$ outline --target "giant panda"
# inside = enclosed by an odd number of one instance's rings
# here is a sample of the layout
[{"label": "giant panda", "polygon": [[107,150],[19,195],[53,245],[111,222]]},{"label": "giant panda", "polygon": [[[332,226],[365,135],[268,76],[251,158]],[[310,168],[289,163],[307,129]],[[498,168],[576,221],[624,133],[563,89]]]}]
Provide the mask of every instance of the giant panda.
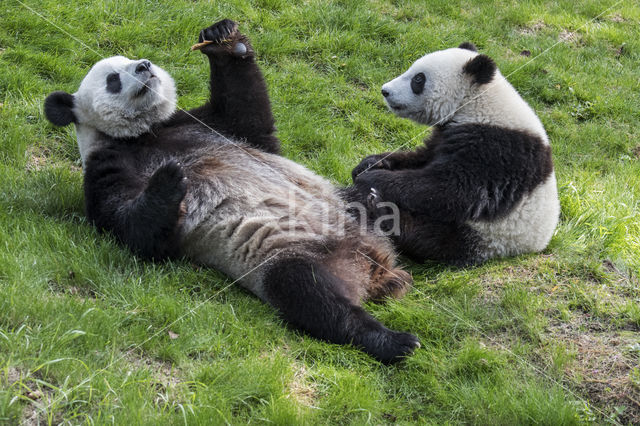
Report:
[{"label": "giant panda", "polygon": [[419,262],[429,259],[462,266],[480,263],[492,258],[542,251],[550,241],[559,218],[559,204],[549,139],[538,117],[500,72],[491,58],[478,52],[473,44],[466,42],[457,47],[434,52],[419,59],[403,74],[383,85],[381,91],[388,108],[397,115],[434,127],[431,136],[415,151],[387,153],[366,157],[352,172],[355,189],[361,200],[367,199],[371,215],[381,214],[380,201],[395,203],[400,212],[399,232],[393,240],[401,252]]},{"label": "giant panda", "polygon": [[302,166],[278,155],[279,146],[266,86],[248,39],[238,31],[235,22],[225,19],[201,31],[199,39],[210,64],[210,100],[202,106],[188,111],[175,111],[175,85],[169,74],[148,60],[131,60],[120,56],[101,60],[90,69],[76,93],[54,92],[45,100],[45,114],[52,123],[61,127],[74,122],[83,165],[86,214],[93,225],[109,232],[140,256],[152,259],[184,257],[224,272],[277,310],[287,322],[315,337],[336,343],[355,345],[382,362],[393,362],[409,354],[420,344],[414,335],[388,329],[360,307],[363,300],[403,296],[411,282],[410,274],[396,266],[396,256],[389,240],[363,228],[347,211],[346,202],[332,184]]}]

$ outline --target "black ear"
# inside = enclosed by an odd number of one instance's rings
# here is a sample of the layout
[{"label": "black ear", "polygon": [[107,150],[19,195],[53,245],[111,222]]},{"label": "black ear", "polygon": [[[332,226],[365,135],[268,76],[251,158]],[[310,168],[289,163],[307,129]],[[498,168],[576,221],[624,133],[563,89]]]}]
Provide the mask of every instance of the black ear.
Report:
[{"label": "black ear", "polygon": [[462,42],[458,47],[458,48],[472,51],[477,52],[477,48],[476,47],[473,43],[469,42]]},{"label": "black ear", "polygon": [[50,122],[57,126],[64,126],[77,121],[72,109],[74,104],[74,96],[66,92],[61,91],[57,91],[52,93],[45,99],[44,108],[45,115]]},{"label": "black ear", "polygon": [[476,56],[465,64],[463,68],[463,72],[470,75],[472,78],[474,83],[479,84],[485,84],[490,82],[494,77],[497,67],[493,60],[484,54],[481,54]]}]

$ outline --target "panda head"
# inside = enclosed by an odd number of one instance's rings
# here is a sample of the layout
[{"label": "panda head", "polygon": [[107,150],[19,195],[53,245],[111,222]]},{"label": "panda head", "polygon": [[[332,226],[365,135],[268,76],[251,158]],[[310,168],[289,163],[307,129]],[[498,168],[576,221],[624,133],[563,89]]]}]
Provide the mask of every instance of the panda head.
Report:
[{"label": "panda head", "polygon": [[488,56],[479,54],[473,44],[465,42],[458,47],[434,52],[426,55],[419,59],[403,74],[382,86],[382,94],[389,108],[398,116],[405,117],[426,125],[444,124],[453,119],[457,111],[472,97],[483,90],[483,86],[493,81],[500,74],[495,64]]},{"label": "panda head", "polygon": [[[146,60],[131,60],[122,56],[116,56],[101,60],[94,65],[82,81],[78,91],[73,94],[60,91],[52,93],[46,98],[44,109],[46,117],[55,125],[62,126],[75,123],[78,130],[94,129],[114,138],[123,138],[136,137],[148,131],[153,124],[166,120],[175,111],[176,95],[174,82],[167,72]],[[80,146],[81,154],[84,147]],[[82,144],[79,136],[78,141]]]}]

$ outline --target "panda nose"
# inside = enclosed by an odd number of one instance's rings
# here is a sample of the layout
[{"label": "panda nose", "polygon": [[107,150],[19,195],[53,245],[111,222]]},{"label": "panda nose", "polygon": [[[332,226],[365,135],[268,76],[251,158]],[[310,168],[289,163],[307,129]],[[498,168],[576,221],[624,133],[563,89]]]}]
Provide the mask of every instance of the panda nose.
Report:
[{"label": "panda nose", "polygon": [[382,94],[385,98],[388,97],[389,93],[386,89],[382,89],[381,92]]},{"label": "panda nose", "polygon": [[145,60],[142,60],[136,67],[135,72],[139,74],[145,71],[149,71],[151,66],[151,64],[149,61]]}]

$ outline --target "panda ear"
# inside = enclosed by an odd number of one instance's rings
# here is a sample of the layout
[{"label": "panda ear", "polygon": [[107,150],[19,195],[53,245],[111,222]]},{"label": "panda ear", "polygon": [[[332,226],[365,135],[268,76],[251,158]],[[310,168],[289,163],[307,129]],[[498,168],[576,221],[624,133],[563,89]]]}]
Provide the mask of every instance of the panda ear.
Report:
[{"label": "panda ear", "polygon": [[458,48],[472,51],[477,52],[477,48],[476,47],[473,43],[469,42],[462,42],[458,47]]},{"label": "panda ear", "polygon": [[65,126],[71,123],[76,123],[76,118],[72,109],[74,105],[74,95],[61,91],[57,91],[52,93],[45,99],[44,110],[45,115],[51,123],[57,126]]},{"label": "panda ear", "polygon": [[463,72],[471,76],[474,83],[479,84],[485,84],[490,82],[494,77],[497,67],[493,60],[484,54],[481,54],[476,56],[465,64],[463,68]]}]

